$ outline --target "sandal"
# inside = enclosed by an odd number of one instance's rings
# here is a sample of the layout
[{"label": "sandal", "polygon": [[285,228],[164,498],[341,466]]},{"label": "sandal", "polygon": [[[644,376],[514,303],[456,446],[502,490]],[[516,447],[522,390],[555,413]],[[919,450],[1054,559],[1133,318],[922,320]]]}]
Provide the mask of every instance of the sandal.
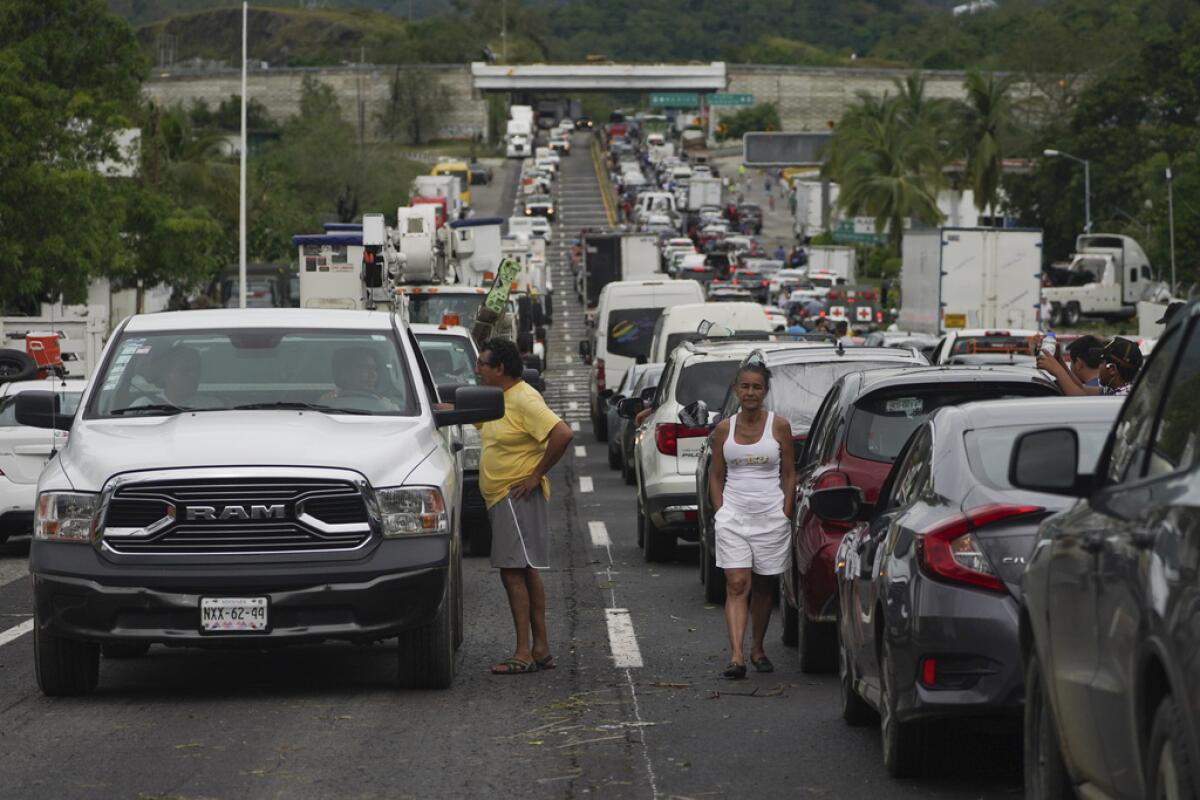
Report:
[{"label": "sandal", "polygon": [[747,669],[744,663],[739,664],[731,661],[722,673],[722,677],[729,679],[744,679],[747,673]]},{"label": "sandal", "polygon": [[756,660],[751,658],[751,663],[758,673],[769,673],[774,672],[774,665],[766,655],[763,655],[762,657]]},{"label": "sandal", "polygon": [[536,667],[540,670],[551,670],[556,669],[557,665],[556,660],[553,655],[549,654],[542,658],[535,660]]},{"label": "sandal", "polygon": [[538,671],[538,665],[533,661],[525,661],[515,658],[511,658],[494,665],[491,669],[491,673],[497,675],[508,675],[533,673]]}]

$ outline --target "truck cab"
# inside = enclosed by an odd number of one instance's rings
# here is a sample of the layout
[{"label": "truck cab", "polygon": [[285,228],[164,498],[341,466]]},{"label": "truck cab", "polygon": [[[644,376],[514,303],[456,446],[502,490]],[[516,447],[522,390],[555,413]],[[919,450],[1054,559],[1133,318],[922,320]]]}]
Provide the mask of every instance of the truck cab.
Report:
[{"label": "truck cab", "polygon": [[[459,425],[500,418],[503,398],[494,387],[460,387],[453,410],[436,410],[437,389],[406,319],[396,313],[294,309],[172,311],[131,317],[114,333],[70,423],[70,437],[39,476],[30,562],[35,613],[35,672],[43,694],[88,694],[100,679],[100,655],[136,657],[153,645],[258,648],[335,640],[364,643],[398,637],[397,681],[406,687],[449,688],[454,678],[455,650],[462,638],[461,518],[462,455],[453,445]],[[17,397],[15,416],[21,424],[50,428],[64,416],[54,392],[26,392]]]},{"label": "truck cab", "polygon": [[1076,240],[1075,251],[1066,270],[1047,270],[1047,276],[1051,284],[1043,289],[1043,302],[1049,303],[1051,324],[1076,325],[1082,316],[1096,316],[1110,318],[1127,318],[1136,315],[1136,304],[1141,301],[1159,302],[1170,295],[1166,285],[1157,280],[1145,253],[1136,240],[1124,235],[1102,233],[1079,235]]}]

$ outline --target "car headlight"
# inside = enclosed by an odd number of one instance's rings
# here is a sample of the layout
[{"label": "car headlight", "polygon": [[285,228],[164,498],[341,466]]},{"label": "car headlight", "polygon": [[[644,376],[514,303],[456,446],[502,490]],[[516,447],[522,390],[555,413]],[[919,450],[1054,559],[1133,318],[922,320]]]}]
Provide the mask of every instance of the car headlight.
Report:
[{"label": "car headlight", "polygon": [[432,487],[395,487],[375,490],[385,538],[449,533],[449,526],[444,499],[439,489]]},{"label": "car headlight", "polygon": [[99,506],[99,496],[94,493],[54,492],[44,492],[38,496],[34,522],[34,538],[51,541],[78,542],[88,543],[91,539],[96,516]]}]

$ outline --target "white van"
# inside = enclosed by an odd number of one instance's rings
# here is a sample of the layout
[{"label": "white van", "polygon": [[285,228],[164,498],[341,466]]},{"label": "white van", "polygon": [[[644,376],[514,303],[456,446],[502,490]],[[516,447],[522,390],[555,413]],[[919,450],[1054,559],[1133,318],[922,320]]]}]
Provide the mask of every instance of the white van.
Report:
[{"label": "white van", "polygon": [[661,279],[617,281],[605,285],[599,296],[590,346],[593,361],[589,382],[589,408],[594,432],[598,440],[605,441],[607,437],[607,417],[604,403],[600,396],[606,388],[618,386],[627,370],[641,357],[648,357],[651,349],[651,337],[663,310],[683,304],[694,304],[703,300],[704,290],[697,281]]},{"label": "white van", "polygon": [[733,335],[751,332],[771,333],[773,325],[763,306],[752,302],[709,302],[671,306],[659,316],[652,336],[649,361],[653,363],[665,362],[671,351],[679,344],[686,340],[699,338],[698,328],[705,321],[713,323],[709,336]]}]

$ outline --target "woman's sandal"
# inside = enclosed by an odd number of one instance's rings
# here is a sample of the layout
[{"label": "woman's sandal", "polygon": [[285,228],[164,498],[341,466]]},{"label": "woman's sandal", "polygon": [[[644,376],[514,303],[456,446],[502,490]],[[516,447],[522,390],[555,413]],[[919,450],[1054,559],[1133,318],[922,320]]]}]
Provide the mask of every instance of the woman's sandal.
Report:
[{"label": "woman's sandal", "polygon": [[546,671],[555,669],[557,666],[556,660],[553,655],[549,654],[542,658],[535,660],[536,667],[540,670],[546,670]]},{"label": "woman's sandal", "polygon": [[533,673],[538,671],[538,666],[536,662],[532,661],[524,661],[513,657],[492,666],[491,673],[497,675],[509,675]]},{"label": "woman's sandal", "polygon": [[758,673],[769,673],[774,672],[775,669],[773,664],[768,657],[765,655],[756,660],[751,658],[751,663]]},{"label": "woman's sandal", "polygon": [[739,664],[731,661],[727,666],[721,676],[728,679],[744,679],[747,673],[747,669],[744,663]]}]

